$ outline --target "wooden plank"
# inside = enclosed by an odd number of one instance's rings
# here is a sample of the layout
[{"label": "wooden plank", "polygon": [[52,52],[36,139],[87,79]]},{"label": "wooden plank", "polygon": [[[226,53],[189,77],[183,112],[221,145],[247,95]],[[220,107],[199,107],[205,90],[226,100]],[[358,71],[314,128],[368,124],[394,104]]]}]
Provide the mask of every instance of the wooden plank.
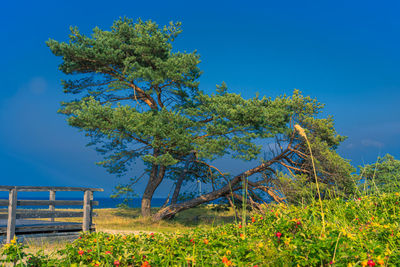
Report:
[{"label": "wooden plank", "polygon": [[[56,191],[52,190],[50,190],[49,193],[49,201],[50,201],[54,202],[55,200],[55,195]],[[49,211],[50,211],[54,212],[55,210],[55,206],[53,203],[49,205]],[[54,222],[54,217],[51,217],[50,220],[52,222]]]},{"label": "wooden plank", "polygon": [[101,188],[96,188],[76,187],[67,187],[47,186],[0,186],[0,191],[8,191],[12,189],[17,189],[17,191],[27,191],[31,192],[38,191],[48,191],[52,190],[57,191],[88,191],[86,190],[101,192],[105,190]]},{"label": "wooden plank", "polygon": [[6,242],[9,243],[13,239],[15,234],[16,221],[16,217],[17,197],[17,189],[13,189],[9,191],[9,199],[8,214],[6,214],[7,218],[7,231]]},{"label": "wooden plank", "polygon": [[[46,224],[28,225],[17,226],[15,231],[17,235],[19,233],[38,232],[50,231],[63,230],[74,230],[81,231],[82,229],[82,224],[80,223],[59,223],[55,222],[57,223]],[[5,233],[5,229],[0,228],[0,234],[4,234]]]},{"label": "wooden plank", "polygon": [[[83,206],[83,201],[81,200],[56,200],[52,201],[48,200],[17,200],[17,206],[48,206],[52,205],[57,206]],[[9,200],[7,199],[0,199],[0,206],[8,206]],[[99,201],[92,201],[92,205],[95,206],[99,205]],[[0,213],[2,210],[4,209],[0,209]]]},{"label": "wooden plank", "polygon": [[[55,212],[40,210],[29,210],[29,212],[20,212],[20,210],[19,209],[15,215],[17,219],[34,218],[52,218],[54,215],[54,218],[58,218],[77,217],[81,217],[85,214],[83,212],[71,211],[55,211]],[[8,214],[0,214],[0,219],[8,218]]]},{"label": "wooden plank", "polygon": [[93,197],[93,192],[88,190],[84,192],[84,198],[83,203],[84,201],[83,210],[83,223],[82,227],[83,231],[89,231],[91,227],[92,219],[92,213],[91,200]]}]

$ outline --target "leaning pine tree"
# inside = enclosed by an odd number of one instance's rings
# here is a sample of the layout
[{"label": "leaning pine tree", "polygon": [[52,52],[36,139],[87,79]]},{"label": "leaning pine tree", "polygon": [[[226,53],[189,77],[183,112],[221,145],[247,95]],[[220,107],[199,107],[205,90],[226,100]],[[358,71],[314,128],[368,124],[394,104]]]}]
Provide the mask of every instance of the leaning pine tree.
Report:
[{"label": "leaning pine tree", "polygon": [[[350,168],[348,163],[336,154],[335,149],[343,139],[334,131],[332,118],[324,120],[316,118],[322,107],[317,101],[303,96],[296,90],[292,96],[284,96],[273,99],[264,97],[245,100],[240,95],[228,93],[225,83],[217,87],[216,93],[209,96],[198,90],[199,66],[200,59],[197,53],[181,53],[172,51],[172,42],[181,31],[179,22],[160,29],[154,22],[133,21],[125,18],[116,21],[109,32],[95,28],[91,37],[81,34],[77,28],[72,28],[69,43],[50,40],[46,43],[55,55],[62,57],[61,71],[74,78],[63,82],[65,93],[76,95],[76,99],[62,104],[60,112],[67,115],[69,124],[82,130],[92,139],[92,143],[104,156],[104,161],[99,163],[115,174],[123,174],[129,171],[129,165],[140,158],[145,162],[147,175],[136,179],[146,179],[147,184],[143,193],[141,210],[144,217],[150,216],[150,203],[155,191],[164,179],[171,179],[175,181],[174,193],[170,204],[155,214],[153,218],[157,220],[170,217],[180,211],[223,197],[230,199],[241,197],[237,192],[242,188],[248,188],[249,203],[257,208],[265,196],[283,202],[286,196],[277,190],[279,174],[284,168],[294,182],[300,176],[310,183],[310,159],[303,140],[293,130],[293,124],[300,124],[307,130],[316,152],[318,172],[321,176],[321,183],[347,191],[349,187]],[[234,158],[248,161],[257,159],[262,147],[255,144],[254,140],[264,140],[271,148],[271,143],[277,145],[271,156],[260,165],[232,177],[211,164],[212,160],[229,154]],[[210,185],[211,191],[179,203],[178,198],[182,184],[196,178]],[[249,179],[251,175],[263,174],[264,178]]]}]

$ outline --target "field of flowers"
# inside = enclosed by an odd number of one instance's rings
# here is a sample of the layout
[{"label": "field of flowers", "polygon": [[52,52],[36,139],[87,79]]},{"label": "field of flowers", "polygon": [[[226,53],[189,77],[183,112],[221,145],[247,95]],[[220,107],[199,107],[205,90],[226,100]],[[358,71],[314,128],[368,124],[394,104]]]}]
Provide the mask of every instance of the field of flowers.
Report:
[{"label": "field of flowers", "polygon": [[147,233],[127,235],[114,235],[103,233],[82,233],[79,239],[67,245],[65,249],[59,250],[50,255],[45,255],[40,252],[33,254],[25,254],[23,245],[15,241],[2,247],[3,261],[14,263],[18,266],[175,266],[400,266],[400,231],[399,227],[400,211],[400,197],[398,193],[366,196],[349,201],[339,199],[323,201],[323,207],[325,215],[325,228],[322,224],[319,203],[306,206],[269,205],[263,214],[253,216],[244,224],[229,224],[209,229],[198,228],[184,233]]}]

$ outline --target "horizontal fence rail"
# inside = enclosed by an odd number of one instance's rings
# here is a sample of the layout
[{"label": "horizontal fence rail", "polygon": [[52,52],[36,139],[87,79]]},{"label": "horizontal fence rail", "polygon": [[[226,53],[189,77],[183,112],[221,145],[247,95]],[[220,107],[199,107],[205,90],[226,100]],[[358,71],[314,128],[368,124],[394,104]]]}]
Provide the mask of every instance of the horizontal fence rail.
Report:
[{"label": "horizontal fence rail", "polygon": [[[100,204],[96,201],[93,201],[93,192],[98,192],[105,191],[101,188],[67,187],[21,186],[0,186],[0,191],[9,191],[9,199],[0,199],[0,206],[8,206],[8,209],[0,209],[0,220],[7,221],[6,227],[0,227],[0,233],[6,233],[6,242],[9,243],[16,233],[16,229],[20,233],[48,232],[51,231],[89,231],[94,229],[92,222],[92,217],[96,215],[92,212],[93,206]],[[17,200],[17,194],[19,191],[30,192],[49,192],[49,200]],[[80,191],[84,193],[83,200],[55,200],[56,191]],[[83,217],[82,224],[78,223],[55,222],[54,218],[67,218],[70,217]],[[81,206],[84,211],[56,211],[55,206]],[[21,225],[17,225],[17,220],[26,219],[42,219],[45,218],[50,218],[50,222],[30,220]],[[16,209],[20,206],[48,206],[48,210],[40,209]]]},{"label": "horizontal fence rail", "polygon": [[[51,205],[58,206],[83,206],[83,201],[79,200],[17,200],[17,206],[47,206]],[[4,199],[0,199],[0,206],[8,206],[9,204],[9,200]],[[99,201],[91,201],[91,206],[95,206],[99,205]]]},{"label": "horizontal fence rail", "polygon": [[105,191],[101,188],[95,188],[75,187],[56,187],[36,186],[0,186],[0,191],[8,191],[14,189],[18,191],[32,192],[49,191],[85,191],[100,192]]}]

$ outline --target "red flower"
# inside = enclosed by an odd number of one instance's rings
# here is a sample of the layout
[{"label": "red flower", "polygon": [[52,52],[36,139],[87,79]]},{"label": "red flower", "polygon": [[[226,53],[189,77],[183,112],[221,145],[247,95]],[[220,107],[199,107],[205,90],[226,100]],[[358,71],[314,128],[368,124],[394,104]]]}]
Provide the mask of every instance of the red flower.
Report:
[{"label": "red flower", "polygon": [[296,224],[299,225],[302,223],[299,221],[297,221]]},{"label": "red flower", "polygon": [[121,263],[117,260],[115,260],[114,263],[115,266],[119,266],[120,264]]},{"label": "red flower", "polygon": [[84,251],[83,250],[79,250],[78,253],[79,255],[83,255],[84,253]]},{"label": "red flower", "polygon": [[150,262],[144,261],[141,266],[142,267],[150,267],[152,266],[148,263]]},{"label": "red flower", "polygon": [[111,254],[111,252],[110,251],[106,251],[105,254]]},{"label": "red flower", "polygon": [[368,266],[375,266],[375,262],[373,260],[369,260],[367,263]]},{"label": "red flower", "polygon": [[238,227],[240,230],[242,227],[242,225],[240,223]]},{"label": "red flower", "polygon": [[92,249],[88,249],[87,251],[88,253],[92,252]]},{"label": "red flower", "polygon": [[190,242],[194,244],[195,243],[194,239],[190,239]]},{"label": "red flower", "polygon": [[260,220],[263,220],[263,217],[260,217]]},{"label": "red flower", "polygon": [[278,239],[282,236],[282,233],[278,232],[275,234]]}]

